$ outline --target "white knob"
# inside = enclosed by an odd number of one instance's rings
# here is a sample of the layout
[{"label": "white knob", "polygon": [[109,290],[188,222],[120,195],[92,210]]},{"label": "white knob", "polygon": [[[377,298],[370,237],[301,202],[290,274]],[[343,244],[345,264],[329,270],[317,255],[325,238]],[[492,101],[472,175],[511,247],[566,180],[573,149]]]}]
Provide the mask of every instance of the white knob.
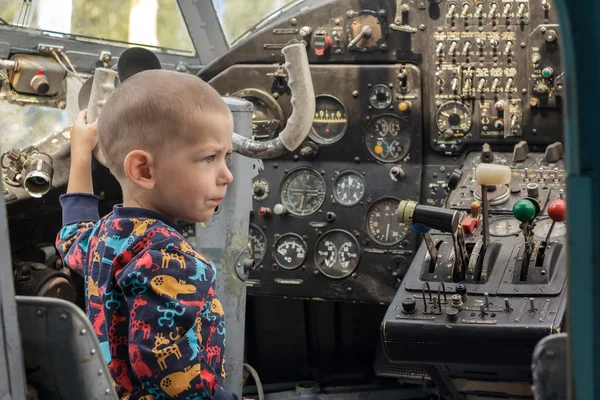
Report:
[{"label": "white knob", "polygon": [[287,210],[284,205],[280,204],[276,204],[273,209],[274,213],[278,215],[285,215],[287,212]]},{"label": "white knob", "polygon": [[478,165],[476,172],[476,180],[477,184],[486,186],[507,184],[510,183],[511,175],[511,170],[509,166],[505,166],[494,164],[490,164],[482,163]]}]

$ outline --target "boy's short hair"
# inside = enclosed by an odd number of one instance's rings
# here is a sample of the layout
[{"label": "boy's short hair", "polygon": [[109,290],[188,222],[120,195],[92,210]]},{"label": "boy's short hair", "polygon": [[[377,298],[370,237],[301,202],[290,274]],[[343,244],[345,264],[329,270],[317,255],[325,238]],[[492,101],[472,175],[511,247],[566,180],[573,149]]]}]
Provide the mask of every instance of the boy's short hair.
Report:
[{"label": "boy's short hair", "polygon": [[211,86],[196,76],[179,72],[164,70],[149,70],[135,74],[117,87],[109,97],[98,118],[98,144],[106,160],[107,166],[119,181],[126,177],[123,166],[126,155],[133,150],[139,149],[148,151],[155,155],[169,150],[169,146],[196,140],[201,132],[192,132],[189,128],[195,119],[213,113],[224,115],[231,115],[228,108],[219,95]]}]

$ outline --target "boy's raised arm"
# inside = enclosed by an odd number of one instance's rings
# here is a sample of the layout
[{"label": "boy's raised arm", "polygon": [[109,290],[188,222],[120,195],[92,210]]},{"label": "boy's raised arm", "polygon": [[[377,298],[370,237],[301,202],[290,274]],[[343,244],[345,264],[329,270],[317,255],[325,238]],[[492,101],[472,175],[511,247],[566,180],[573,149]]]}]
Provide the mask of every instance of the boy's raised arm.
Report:
[{"label": "boy's raised arm", "polygon": [[94,225],[99,220],[98,207],[99,198],[93,194],[92,173],[91,174],[92,152],[97,142],[97,131],[96,124],[86,124],[86,110],[78,114],[77,119],[71,130],[71,162],[67,193],[60,197],[61,206],[63,210],[62,228],[56,239],[56,247],[65,263],[70,268],[81,274],[81,266],[85,263],[84,256],[87,252],[89,236]]}]

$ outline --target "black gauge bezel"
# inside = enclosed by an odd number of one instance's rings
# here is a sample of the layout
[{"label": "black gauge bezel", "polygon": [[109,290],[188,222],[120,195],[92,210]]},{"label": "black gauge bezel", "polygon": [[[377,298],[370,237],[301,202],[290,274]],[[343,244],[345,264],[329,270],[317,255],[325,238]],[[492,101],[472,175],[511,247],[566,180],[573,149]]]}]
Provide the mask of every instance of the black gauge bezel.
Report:
[{"label": "black gauge bezel", "polygon": [[[308,257],[308,246],[306,242],[300,235],[293,233],[287,233],[282,235],[278,238],[274,244],[273,249],[273,257],[277,265],[281,268],[285,270],[292,271],[297,269],[301,267],[305,264]],[[279,243],[287,237],[292,237],[296,238],[300,240],[305,250],[306,255],[303,260],[298,266],[292,267],[283,266],[280,262],[277,257],[277,250]]]},{"label": "black gauge bezel", "polygon": [[[384,114],[379,114],[373,117],[366,126],[363,132],[363,139],[364,145],[370,156],[374,158],[377,161],[385,164],[396,163],[400,162],[408,156],[412,142],[410,126],[404,118],[392,113],[382,113]],[[405,132],[408,138],[409,142],[408,144],[399,155],[399,156],[393,159],[386,159],[382,158],[374,152],[367,142],[367,136],[375,122],[381,118],[385,118],[387,117],[393,118],[399,121],[400,127],[399,137]]]},{"label": "black gauge bezel", "polygon": [[341,133],[336,136],[332,139],[325,138],[318,133],[317,132],[314,127],[314,121],[308,135],[312,140],[322,145],[330,145],[336,143],[342,139],[348,131],[349,123],[348,118],[347,109],[345,105],[341,100],[336,97],[329,94],[323,94],[315,97],[315,102],[320,98],[328,98],[338,103],[342,108],[346,117],[346,122],[343,129]]},{"label": "black gauge bezel", "polygon": [[[268,250],[268,239],[265,233],[258,225],[250,223],[249,226],[249,237],[250,235],[250,231],[253,229],[257,230],[264,240],[265,247],[263,256],[259,260],[255,260],[255,267],[257,267],[261,265],[264,261],[266,257]],[[249,242],[250,244],[250,239]]]},{"label": "black gauge bezel", "polygon": [[[280,193],[279,193],[281,204],[284,205],[288,212],[292,215],[296,217],[308,217],[313,215],[319,211],[322,207],[327,197],[327,183],[322,175],[315,169],[311,167],[303,166],[294,169],[290,171],[285,175],[281,181],[280,186]],[[292,210],[287,203],[283,195],[285,183],[289,178],[293,174],[300,170],[308,170],[317,175],[322,180],[325,191],[319,206],[315,210],[309,214],[300,214]]]},{"label": "black gauge bezel", "polygon": [[[333,229],[322,234],[316,241],[313,250],[313,263],[320,273],[327,277],[331,279],[338,280],[344,279],[350,276],[355,272],[358,267],[360,263],[361,255],[361,248],[359,243],[355,236],[349,232],[345,230],[341,229]],[[316,257],[317,257],[317,249],[319,245],[324,238],[333,233],[341,233],[345,234],[353,240],[357,247],[358,256],[356,261],[356,265],[349,272],[342,276],[334,276],[330,275],[326,272],[318,265]]]},{"label": "black gauge bezel", "polygon": [[[391,196],[385,196],[377,199],[372,202],[367,208],[364,214],[363,219],[363,228],[367,235],[370,240],[374,243],[380,246],[385,247],[391,247],[396,246],[406,239],[410,232],[410,227],[409,227],[399,222],[400,226],[405,226],[406,230],[405,234],[396,241],[392,243],[385,243],[380,241],[374,237],[370,231],[368,223],[368,217],[370,213],[375,206],[380,203],[388,200],[392,200],[398,202],[398,207],[401,200],[398,198]],[[397,207],[394,213],[395,215],[397,211]]]},{"label": "black gauge bezel", "polygon": [[[349,207],[354,207],[359,204],[364,198],[366,194],[366,179],[363,174],[355,170],[350,169],[342,171],[334,178],[332,188],[332,193],[333,197],[337,204],[341,206],[351,208]],[[349,205],[343,203],[338,197],[336,189],[338,183],[341,178],[345,175],[350,175],[350,174],[358,176],[362,180],[364,188],[362,195],[359,200],[354,203]]]}]

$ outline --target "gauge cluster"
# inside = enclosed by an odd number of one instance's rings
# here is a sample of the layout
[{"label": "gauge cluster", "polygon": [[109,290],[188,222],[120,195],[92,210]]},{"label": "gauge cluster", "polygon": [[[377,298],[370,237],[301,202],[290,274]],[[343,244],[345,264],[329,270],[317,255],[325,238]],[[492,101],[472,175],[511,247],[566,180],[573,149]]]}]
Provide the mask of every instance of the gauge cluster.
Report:
[{"label": "gauge cluster", "polygon": [[[295,152],[273,160],[263,160],[259,173],[252,182],[253,210],[250,220],[250,245],[255,263],[247,281],[249,295],[272,295],[372,302],[390,302],[397,289],[403,272],[409,265],[418,244],[416,235],[405,226],[398,223],[395,213],[400,198],[417,199],[420,191],[422,149],[421,70],[414,65],[404,63],[387,65],[312,65],[311,70],[316,97],[312,128],[306,140]],[[284,124],[280,121],[290,117],[291,109],[289,90],[279,86],[283,78],[275,65],[234,65],[210,82],[222,94],[243,97],[255,105],[254,135],[257,140],[274,138]],[[363,19],[371,21],[373,16],[367,12]]]},{"label": "gauge cluster", "polygon": [[[565,84],[560,61],[561,31],[535,3],[528,0],[500,3],[490,0],[458,3],[450,0],[422,2],[338,1],[322,2],[312,1],[290,10],[288,14],[237,45],[227,57],[210,64],[201,74],[221,95],[245,98],[254,105],[253,139],[268,141],[280,133],[292,113],[287,76],[280,51],[291,39],[305,43],[316,97],[313,124],[308,136],[296,151],[276,159],[263,161],[252,183],[253,204],[251,241],[256,261],[248,280],[248,294],[373,302],[390,302],[422,238],[397,220],[395,212],[399,199],[414,199],[421,203],[469,211],[470,200],[482,200],[481,190],[465,177],[482,162],[481,147],[486,142],[494,148],[492,163],[510,165],[517,176],[527,168],[555,168],[537,164],[545,148],[562,139],[561,104]],[[511,186],[496,191],[489,201],[496,214],[506,214],[517,196]],[[491,236],[512,235],[516,228],[514,222],[502,215],[493,215]],[[447,185],[455,169],[460,169],[466,184],[453,191]],[[517,146],[526,141],[532,154],[521,159]],[[540,200],[552,198],[542,187]]]}]

